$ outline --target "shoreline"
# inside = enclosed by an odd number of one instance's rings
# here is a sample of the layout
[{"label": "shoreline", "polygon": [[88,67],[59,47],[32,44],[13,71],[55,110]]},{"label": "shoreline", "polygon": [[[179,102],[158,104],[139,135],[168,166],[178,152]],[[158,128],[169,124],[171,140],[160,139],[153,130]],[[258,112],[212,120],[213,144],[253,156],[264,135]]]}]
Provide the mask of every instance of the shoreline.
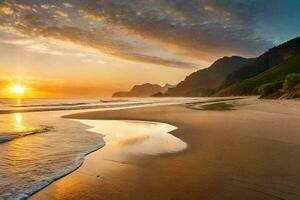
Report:
[{"label": "shoreline", "polygon": [[[182,105],[176,105],[142,108],[136,108],[118,111],[103,111],[73,114],[64,117],[79,119],[140,120],[162,122],[178,127],[171,134],[185,141],[189,146],[186,150],[173,154],[154,156],[132,156],[123,158],[113,155],[104,147],[86,156],[82,166],[68,175],[58,180],[34,195],[29,199],[71,199],[75,197],[85,199],[171,199],[177,197],[177,199],[193,199],[197,198],[212,199],[275,199],[284,198],[288,199],[298,193],[289,191],[287,187],[283,186],[277,191],[272,191],[270,184],[265,184],[271,180],[278,183],[279,175],[272,171],[279,173],[279,168],[289,175],[289,171],[300,172],[297,165],[290,160],[284,159],[288,166],[295,165],[289,169],[275,162],[275,167],[268,166],[268,160],[274,162],[272,152],[263,152],[255,158],[248,152],[257,152],[253,145],[261,150],[270,148],[279,153],[280,159],[284,155],[298,155],[300,140],[297,135],[293,135],[298,127],[289,127],[293,140],[286,141],[287,136],[281,137],[274,133],[260,135],[253,134],[249,130],[247,135],[241,134],[236,130],[232,129],[232,125],[243,128],[250,128],[252,124],[245,124],[244,119],[240,120],[233,116],[233,112],[240,112],[246,116],[250,112],[252,119],[256,115],[261,115],[262,120],[270,115],[269,111],[257,114],[257,102],[262,102],[273,108],[273,103],[269,101],[253,100],[248,101],[252,101],[245,110],[243,106],[237,106],[239,110],[227,111],[202,111],[189,109]],[[267,124],[258,123],[260,127],[256,130],[263,129],[269,133],[268,120]],[[289,183],[297,183],[298,174],[294,174]],[[219,118],[228,117],[229,121],[228,127]],[[269,174],[267,179],[260,176],[259,171]],[[236,186],[236,182],[232,180],[232,176],[240,182],[243,187]],[[225,130],[234,130],[229,135],[233,141],[229,140]],[[299,122],[298,117],[291,119],[293,125]],[[248,166],[252,163],[260,166],[253,169]],[[220,132],[219,124],[223,124],[225,131]],[[243,169],[248,173],[234,172]],[[236,100],[239,104],[248,100]],[[217,127],[209,127],[215,125],[215,122],[219,123]],[[144,192],[150,195],[147,197],[143,196]],[[231,148],[240,150],[240,152],[231,150]],[[199,122],[203,123],[203,127],[199,126]],[[152,176],[158,176],[156,181]],[[251,158],[245,159],[246,154]],[[253,185],[245,184],[250,181]],[[258,145],[262,143],[268,147]],[[276,116],[281,114],[271,113]],[[264,162],[261,158],[268,159]],[[186,172],[187,168],[192,172]],[[200,120],[194,119],[198,116]],[[294,195],[285,194],[289,192]],[[142,191],[135,191],[137,188]],[[134,193],[128,196],[129,192]],[[245,148],[239,144],[244,144]],[[248,175],[248,179],[243,176]],[[119,192],[115,192],[116,187]],[[229,146],[221,146],[225,144]],[[287,147],[290,151],[286,151]]]},{"label": "shoreline", "polygon": [[[64,123],[60,124],[61,122],[65,120],[67,125],[71,120],[60,118],[64,115],[75,113],[79,112],[70,110],[68,111],[64,111],[46,112],[32,113],[24,114],[24,116],[20,114],[8,114],[2,115],[2,120],[7,121],[9,125],[14,125],[14,123],[22,125],[28,127],[33,124],[32,130],[35,130],[35,127],[46,126],[43,124],[47,124],[52,127],[56,127],[58,129],[52,131],[54,132],[65,131],[59,129],[65,127]],[[90,147],[87,151],[81,151],[76,153],[81,159],[74,158],[74,162],[65,167],[61,167],[53,170],[52,169],[50,174],[46,173],[39,175],[46,179],[44,179],[36,184],[31,184],[32,181],[29,181],[30,186],[29,189],[26,189],[26,184],[20,186],[13,184],[10,186],[5,187],[1,188],[5,191],[7,191],[11,188],[18,188],[20,191],[9,193],[11,192],[1,192],[3,197],[4,198],[13,196],[18,199],[19,198],[27,198],[38,191],[52,183],[54,181],[68,174],[78,168],[78,163],[82,164],[81,160],[84,159],[82,152],[86,152],[91,150],[91,148],[94,149],[94,147]],[[30,141],[32,137],[19,137],[18,140],[11,141],[12,144],[22,141],[26,142],[28,140],[29,144],[35,141]],[[75,128],[76,125],[68,128],[67,132],[71,133],[74,128],[74,132],[80,133],[85,133],[86,128],[81,130]],[[178,101],[171,100],[171,104],[178,104],[176,103],[195,101],[195,98],[191,99],[182,99],[182,98]],[[129,107],[138,107],[157,106],[147,100],[148,103],[142,105],[136,106],[131,106]],[[121,106],[122,107],[110,108],[106,108],[106,110],[114,110],[127,109],[129,106]],[[170,104],[164,100],[159,100],[158,104],[165,104],[163,105]],[[33,169],[39,167],[33,167],[31,168],[28,164],[28,169],[24,169],[25,173]],[[74,147],[66,148],[66,151],[69,149],[76,149],[77,144],[72,146]],[[9,128],[15,128],[12,126],[7,126],[2,130],[9,130]],[[58,141],[60,140],[59,133],[57,140],[57,145],[61,144]],[[33,138],[39,137],[39,134],[33,134]],[[39,166],[46,169],[47,172],[48,166],[46,165],[42,166]],[[73,155],[71,151],[65,153],[68,155]],[[47,157],[41,159],[37,159],[37,162],[44,159],[47,160]],[[6,163],[4,159],[2,167],[4,168]],[[52,144],[50,143],[46,144],[46,148]],[[52,149],[55,151],[55,142]],[[35,123],[28,123],[30,118],[30,120]],[[73,139],[70,137],[70,141],[72,144]],[[80,127],[82,123],[78,123],[78,127]],[[52,152],[50,148],[48,155]],[[81,134],[81,137],[85,137],[84,134]],[[10,184],[9,179],[6,185]],[[63,160],[68,162],[68,158]],[[6,170],[2,170],[4,175]],[[32,175],[28,175],[25,177],[31,177]],[[46,157],[48,151],[45,151]],[[84,110],[86,111],[94,111],[92,110]],[[40,149],[43,149],[43,144]],[[33,162],[36,159],[32,158]],[[19,177],[17,176],[10,176],[13,177]],[[18,132],[19,134],[24,132]],[[49,162],[50,166],[55,166],[50,164]],[[47,121],[42,121],[45,119]],[[76,137],[74,137],[76,142]],[[37,171],[37,175],[38,173],[40,171]],[[34,175],[36,173],[31,173]],[[23,147],[26,148],[26,145]],[[49,122],[48,124],[48,120],[50,120]],[[44,136],[40,136],[42,138]],[[63,155],[63,151],[62,153],[61,155]],[[38,155],[34,157],[38,157]],[[21,165],[21,169],[23,168]],[[85,135],[88,136],[89,134]],[[56,162],[52,163],[55,164]],[[33,132],[36,133],[36,131]],[[10,144],[5,145],[11,145]],[[77,154],[80,153],[80,155]],[[83,112],[85,111],[80,111]],[[6,132],[9,133],[11,132]],[[95,134],[98,135],[100,134]],[[26,152],[28,151],[23,151]],[[63,161],[62,164],[63,166]],[[16,172],[17,174],[17,169]]]},{"label": "shoreline", "polygon": [[[43,186],[42,186],[37,190],[31,193],[27,193],[27,195],[30,195],[23,198],[24,197],[19,198],[22,200],[23,199],[29,199],[36,194],[42,191],[48,187],[52,184],[61,179],[71,174],[77,170],[83,165],[85,161],[85,157],[99,150],[105,146],[105,144],[101,146],[96,146],[92,149],[90,151],[84,152],[83,152],[81,156],[80,155],[76,161],[75,164],[71,170],[64,174],[54,178],[51,182]],[[80,159],[81,161],[80,163],[76,163],[77,162],[79,161]]]}]

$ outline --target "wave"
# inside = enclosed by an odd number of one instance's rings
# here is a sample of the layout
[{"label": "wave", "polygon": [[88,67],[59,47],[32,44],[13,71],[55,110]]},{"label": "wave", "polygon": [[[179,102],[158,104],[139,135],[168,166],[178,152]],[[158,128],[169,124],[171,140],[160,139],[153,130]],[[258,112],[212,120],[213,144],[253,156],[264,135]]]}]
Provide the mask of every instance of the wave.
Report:
[{"label": "wave", "polygon": [[[9,107],[18,108],[23,108],[38,107],[44,107],[59,106],[78,106],[82,105],[95,104],[93,103],[59,103],[55,104],[40,104],[24,105],[12,105]],[[94,103],[99,103],[97,102],[96,102]]]},{"label": "wave", "polygon": [[87,155],[96,151],[103,147],[105,144],[106,143],[101,143],[94,146],[94,147],[80,154],[79,155],[75,160],[73,165],[71,165],[67,166],[64,170],[58,173],[54,176],[50,178],[46,178],[43,180],[36,182],[33,187],[30,187],[30,191],[26,190],[23,191],[21,190],[16,194],[12,197],[11,195],[10,198],[14,199],[25,200],[29,198],[29,197],[45,188],[52,183],[57,180],[63,177],[68,175],[76,170],[80,167],[81,167],[84,162],[85,158]]},{"label": "wave", "polygon": [[31,135],[35,134],[39,134],[47,132],[54,130],[54,127],[51,126],[41,125],[40,128],[35,129],[27,131],[17,132],[10,132],[0,133],[0,144],[3,143],[11,141],[15,139]]},{"label": "wave", "polygon": [[130,106],[135,106],[149,104],[154,104],[151,102],[146,102],[148,103],[143,102],[139,102],[127,103],[120,102],[113,104],[109,104],[112,102],[99,104],[91,104],[85,105],[87,104],[82,105],[62,106],[52,106],[36,107],[38,106],[30,107],[21,107],[17,108],[5,109],[0,110],[0,114],[18,113],[29,112],[35,112],[50,111],[54,111],[73,110],[94,109],[105,108],[112,108]]},{"label": "wave", "polygon": [[15,108],[26,108],[43,107],[48,107],[65,106],[74,106],[91,105],[96,105],[100,103],[115,103],[128,102],[128,100],[126,99],[118,99],[114,100],[101,100],[93,102],[86,102],[68,103],[54,103],[40,104],[36,104],[14,105],[10,105],[10,107]]},{"label": "wave", "polygon": [[123,102],[127,102],[130,100],[126,99],[115,99],[111,100],[100,100],[101,103],[116,103]]}]

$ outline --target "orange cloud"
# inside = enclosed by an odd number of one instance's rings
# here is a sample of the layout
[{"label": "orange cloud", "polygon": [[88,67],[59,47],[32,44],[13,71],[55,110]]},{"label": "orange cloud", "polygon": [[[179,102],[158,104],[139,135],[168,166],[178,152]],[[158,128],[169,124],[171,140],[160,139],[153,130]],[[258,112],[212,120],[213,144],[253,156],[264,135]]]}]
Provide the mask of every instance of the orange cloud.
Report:
[{"label": "orange cloud", "polygon": [[14,11],[12,10],[13,9],[7,6],[3,5],[1,6],[0,7],[0,13],[2,13],[6,15],[13,15],[14,13]]},{"label": "orange cloud", "polygon": [[72,8],[73,7],[72,4],[68,3],[63,3],[63,5],[67,8]]},{"label": "orange cloud", "polygon": [[55,13],[56,14],[62,17],[67,18],[69,17],[68,13],[64,12],[60,10],[56,10]]}]

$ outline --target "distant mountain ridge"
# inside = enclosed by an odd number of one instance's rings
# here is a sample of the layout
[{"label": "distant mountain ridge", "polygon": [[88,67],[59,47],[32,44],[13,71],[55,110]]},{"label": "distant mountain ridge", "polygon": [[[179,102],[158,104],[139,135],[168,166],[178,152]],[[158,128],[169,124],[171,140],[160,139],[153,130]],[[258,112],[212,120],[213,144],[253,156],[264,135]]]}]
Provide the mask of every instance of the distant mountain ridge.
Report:
[{"label": "distant mountain ridge", "polygon": [[234,56],[230,57],[224,57],[214,62],[209,68],[201,69],[193,73],[188,76],[175,87],[170,89],[166,92],[165,96],[207,96],[211,94],[215,89],[219,87],[230,73],[254,61],[254,58],[245,58],[238,56]]},{"label": "distant mountain ridge", "polygon": [[[272,48],[256,58],[245,58],[238,56],[224,57],[214,62],[210,67],[196,71],[188,76],[175,87],[162,87],[158,85],[146,84],[133,87],[131,91],[127,92],[119,92],[114,94],[115,97],[135,96],[139,97],[152,96],[156,97],[177,96],[233,96],[254,95],[258,95],[261,88],[265,85],[268,87],[280,85],[285,79],[285,77],[292,73],[300,73],[300,37],[298,37]],[[292,94],[295,93],[288,91]],[[299,88],[297,88],[298,93]]]},{"label": "distant mountain ridge", "polygon": [[164,85],[166,86],[161,86],[157,84],[153,84],[147,83],[145,84],[132,86],[134,87],[129,91],[125,91],[117,92],[113,94],[113,97],[150,97],[158,93],[160,93],[164,94],[169,88],[174,87],[169,84]]}]

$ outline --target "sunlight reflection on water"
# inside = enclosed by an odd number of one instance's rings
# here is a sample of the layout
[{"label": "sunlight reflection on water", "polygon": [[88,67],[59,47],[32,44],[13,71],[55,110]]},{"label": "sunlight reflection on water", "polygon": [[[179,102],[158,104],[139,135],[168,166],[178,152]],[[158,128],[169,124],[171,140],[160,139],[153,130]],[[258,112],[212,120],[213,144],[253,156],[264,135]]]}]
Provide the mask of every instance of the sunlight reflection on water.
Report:
[{"label": "sunlight reflection on water", "polygon": [[15,124],[14,122],[15,126],[15,131],[20,132],[20,131],[24,131],[25,129],[23,122],[23,117],[21,113],[16,113],[14,114],[15,120]]}]

